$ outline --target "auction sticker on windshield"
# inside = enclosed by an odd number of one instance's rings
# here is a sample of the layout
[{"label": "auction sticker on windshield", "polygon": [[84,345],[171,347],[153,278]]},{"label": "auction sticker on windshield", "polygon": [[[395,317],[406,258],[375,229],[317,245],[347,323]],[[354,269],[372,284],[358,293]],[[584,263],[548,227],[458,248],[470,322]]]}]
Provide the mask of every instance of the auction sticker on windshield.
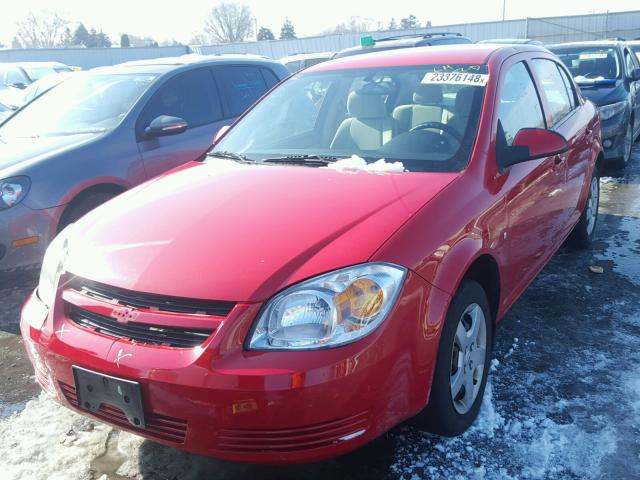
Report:
[{"label": "auction sticker on windshield", "polygon": [[425,84],[447,84],[462,85],[485,86],[488,80],[488,74],[480,73],[447,72],[446,72],[427,72],[420,83]]}]

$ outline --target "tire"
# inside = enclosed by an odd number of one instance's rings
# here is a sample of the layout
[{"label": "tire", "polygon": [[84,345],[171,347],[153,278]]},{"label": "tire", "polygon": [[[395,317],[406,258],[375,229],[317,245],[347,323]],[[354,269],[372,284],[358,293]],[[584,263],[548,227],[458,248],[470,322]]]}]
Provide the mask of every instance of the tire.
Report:
[{"label": "tire", "polygon": [[595,168],[590,183],[588,196],[582,213],[578,222],[571,233],[569,239],[569,245],[578,249],[586,249],[590,247],[593,241],[598,215],[600,191],[599,173],[597,168]]},{"label": "tire", "polygon": [[115,194],[104,192],[97,192],[74,200],[67,208],[62,215],[58,228],[58,233],[70,224],[75,222],[100,205],[115,197]]},{"label": "tire", "polygon": [[[466,431],[477,417],[483,397],[490,365],[493,341],[493,323],[486,294],[480,284],[472,280],[464,280],[450,304],[443,327],[429,401],[425,409],[415,417],[414,422],[417,426],[433,433],[445,436],[457,436]],[[475,342],[467,343],[467,352],[478,352],[484,344],[484,358],[464,353],[460,347],[459,338],[472,339],[468,334],[474,330],[474,321],[468,322],[474,317],[479,332]],[[472,378],[472,395],[468,397],[465,382],[453,382],[454,379],[469,378],[469,374]],[[468,370],[468,360],[476,360],[475,364]],[[465,330],[462,335],[457,334],[459,324]],[[484,339],[481,338],[484,331]]]}]

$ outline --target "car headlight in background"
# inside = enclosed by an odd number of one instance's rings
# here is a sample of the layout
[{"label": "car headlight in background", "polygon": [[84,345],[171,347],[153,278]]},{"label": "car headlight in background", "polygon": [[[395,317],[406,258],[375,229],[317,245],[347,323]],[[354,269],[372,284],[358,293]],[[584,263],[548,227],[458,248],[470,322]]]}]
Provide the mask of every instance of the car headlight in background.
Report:
[{"label": "car headlight in background", "polygon": [[621,101],[623,102],[619,102],[599,107],[599,113],[601,121],[607,120],[611,118],[624,110],[626,106],[626,101]]},{"label": "car headlight in background", "polygon": [[26,197],[31,185],[29,178],[24,176],[19,176],[0,180],[0,211],[10,208],[21,202]]},{"label": "car headlight in background", "polygon": [[300,350],[333,347],[352,342],[365,336],[377,328],[386,317],[396,301],[403,284],[407,270],[399,266],[382,263],[371,263],[353,266],[315,277],[288,288],[271,299],[263,309],[252,330],[248,346],[249,350]]},{"label": "car headlight in background", "polygon": [[61,275],[65,270],[69,249],[70,234],[73,224],[67,227],[55,237],[46,250],[42,265],[37,292],[38,297],[47,307],[51,308],[54,301],[59,279]]}]

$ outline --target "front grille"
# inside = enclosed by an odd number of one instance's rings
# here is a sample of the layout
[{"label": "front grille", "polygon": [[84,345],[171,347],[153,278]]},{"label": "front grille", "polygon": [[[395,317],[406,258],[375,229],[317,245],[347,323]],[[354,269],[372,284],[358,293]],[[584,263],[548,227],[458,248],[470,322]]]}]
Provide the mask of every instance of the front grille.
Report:
[{"label": "front grille", "polygon": [[[159,439],[177,443],[184,443],[187,430],[187,421],[183,419],[155,414],[151,412],[145,412],[145,428],[136,428],[129,423],[125,415],[119,408],[104,404],[102,404],[98,412],[91,412],[99,418],[110,423],[124,428],[136,430],[153,437]],[[60,388],[68,402],[74,407],[81,410],[79,406],[75,387],[59,381]]]},{"label": "front grille", "polygon": [[98,314],[74,305],[69,304],[69,318],[77,325],[109,336],[126,339],[136,342],[154,345],[162,345],[183,348],[191,348],[200,345],[213,333],[214,329],[202,329],[160,326],[133,322],[121,323],[110,317]]},{"label": "front grille", "polygon": [[82,278],[77,277],[71,281],[69,286],[73,289],[88,296],[125,306],[138,309],[145,309],[177,313],[219,316],[227,316],[235,306],[235,302],[197,299],[167,296],[156,294],[136,292],[106,285]]},{"label": "front grille", "polygon": [[324,447],[362,435],[368,429],[368,412],[363,412],[353,416],[319,424],[285,429],[266,429],[262,430],[248,429],[222,429],[217,432],[217,449],[240,452],[281,452],[305,450]]}]

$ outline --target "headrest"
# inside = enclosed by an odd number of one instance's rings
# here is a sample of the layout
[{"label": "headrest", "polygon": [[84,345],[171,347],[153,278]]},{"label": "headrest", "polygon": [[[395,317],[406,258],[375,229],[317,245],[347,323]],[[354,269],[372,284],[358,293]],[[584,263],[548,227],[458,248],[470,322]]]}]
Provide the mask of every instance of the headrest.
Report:
[{"label": "headrest", "polygon": [[475,93],[474,89],[478,87],[469,86],[462,88],[457,92],[455,100],[455,115],[459,115],[465,117],[469,116],[471,109],[473,105],[474,93]]},{"label": "headrest", "polygon": [[442,89],[440,85],[434,84],[419,84],[417,88],[413,95],[413,99],[414,103],[419,104],[427,105],[434,104],[438,104],[442,102],[443,96]]},{"label": "headrest", "polygon": [[350,116],[357,118],[379,118],[387,116],[383,95],[361,91],[352,91],[349,95],[347,101],[347,109]]}]

